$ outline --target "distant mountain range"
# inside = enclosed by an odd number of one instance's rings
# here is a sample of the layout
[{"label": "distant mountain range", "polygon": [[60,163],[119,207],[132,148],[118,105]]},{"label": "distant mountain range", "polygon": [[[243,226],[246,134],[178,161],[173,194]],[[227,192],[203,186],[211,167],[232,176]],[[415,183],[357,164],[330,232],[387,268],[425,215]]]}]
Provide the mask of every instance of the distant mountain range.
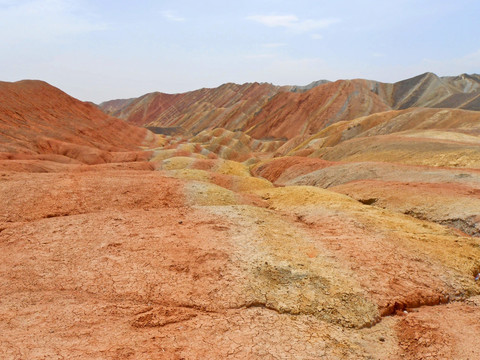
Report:
[{"label": "distant mountain range", "polygon": [[480,74],[440,77],[432,73],[426,73],[421,75],[391,84],[376,81],[359,79],[330,82],[325,80],[316,81],[306,86],[277,86],[265,83],[248,83],[241,85],[228,83],[212,89],[202,89],[179,94],[150,93],[137,98],[107,101],[98,106],[108,114],[120,118],[137,125],[160,128],[178,128],[195,135],[203,130],[221,127],[231,131],[240,130],[255,138],[282,138],[291,139],[297,136],[306,136],[311,135],[338,121],[349,120],[379,112],[417,107],[446,108],[480,111]]}]

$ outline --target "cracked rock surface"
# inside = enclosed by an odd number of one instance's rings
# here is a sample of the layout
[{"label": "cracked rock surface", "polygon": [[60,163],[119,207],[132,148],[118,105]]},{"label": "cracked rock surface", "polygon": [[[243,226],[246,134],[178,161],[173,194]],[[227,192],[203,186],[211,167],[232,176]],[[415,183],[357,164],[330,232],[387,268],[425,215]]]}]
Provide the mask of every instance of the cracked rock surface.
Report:
[{"label": "cracked rock surface", "polygon": [[[211,183],[174,178],[169,171],[100,170],[68,173],[28,173],[4,172],[0,174],[0,200],[4,205],[0,211],[0,264],[1,292],[0,309],[1,357],[7,359],[75,358],[80,359],[140,359],[265,358],[397,359],[436,354],[440,357],[475,358],[479,352],[469,340],[479,329],[480,312],[475,297],[480,291],[472,273],[479,270],[480,248],[476,239],[461,236],[445,227],[360,203],[344,195],[313,187],[257,188],[239,193]],[[458,332],[450,325],[459,321]]]}]

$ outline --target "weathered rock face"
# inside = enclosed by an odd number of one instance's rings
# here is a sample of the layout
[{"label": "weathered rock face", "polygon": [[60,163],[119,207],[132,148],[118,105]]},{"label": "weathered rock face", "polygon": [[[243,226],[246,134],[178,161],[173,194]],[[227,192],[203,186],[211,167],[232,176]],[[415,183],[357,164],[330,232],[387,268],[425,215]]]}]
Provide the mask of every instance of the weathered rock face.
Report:
[{"label": "weathered rock face", "polygon": [[[42,103],[34,92],[30,98],[17,88],[15,97],[23,99],[8,116],[0,118],[2,157],[0,165],[0,357],[8,359],[78,358],[101,359],[276,359],[357,359],[480,358],[476,341],[480,325],[480,243],[477,236],[480,180],[475,156],[479,137],[477,112],[423,109],[391,111],[333,124],[301,141],[257,140],[242,132],[218,128],[192,136],[152,134],[140,153],[138,149],[148,132],[102,114],[56,90]],[[53,140],[100,151],[108,161],[90,162],[69,152],[47,152],[40,141],[47,134]],[[379,151],[375,162],[367,161],[370,147]],[[116,124],[115,132],[105,132],[104,123]],[[23,137],[10,135],[22,124]],[[352,142],[364,144],[354,154]],[[423,165],[413,164],[412,159],[427,162]],[[458,153],[457,164],[448,162]],[[65,99],[71,99],[71,106],[64,107]]]}]

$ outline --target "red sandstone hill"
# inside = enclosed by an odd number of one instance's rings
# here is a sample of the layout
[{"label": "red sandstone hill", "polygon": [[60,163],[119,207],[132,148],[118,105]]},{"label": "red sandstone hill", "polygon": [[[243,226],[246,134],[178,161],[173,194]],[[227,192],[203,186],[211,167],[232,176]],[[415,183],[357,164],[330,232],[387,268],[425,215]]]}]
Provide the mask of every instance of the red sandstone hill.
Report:
[{"label": "red sandstone hill", "polygon": [[280,87],[269,84],[249,83],[241,85],[229,83],[213,89],[202,89],[181,94],[150,93],[135,99],[110,101],[100,104],[100,108],[110,114],[139,125],[145,125],[157,127],[181,127],[190,132],[197,133],[203,130],[218,127],[222,127],[229,130],[244,129],[247,120],[251,117],[268,102],[269,98],[281,91],[285,91],[289,87]]},{"label": "red sandstone hill", "polygon": [[[385,111],[347,121],[338,122],[326,128],[298,143],[291,141],[287,142],[280,150],[280,154],[285,154],[292,151],[302,151],[305,155],[307,149],[311,152],[322,148],[333,150],[355,139],[364,139],[370,144],[375,144],[374,137],[392,135],[418,139],[414,143],[419,146],[426,143],[427,139],[435,140],[441,142],[450,142],[471,144],[478,141],[476,137],[480,134],[480,112],[455,109],[444,109],[412,108],[410,109]],[[358,154],[366,149],[353,147],[352,151]],[[438,150],[445,154],[446,148],[441,146]],[[346,153],[339,152],[346,158]],[[376,150],[378,156],[379,149]]]},{"label": "red sandstone hill", "polygon": [[477,213],[480,206],[479,188],[480,150],[480,113],[473,110],[413,108],[402,110],[392,110],[334,124],[298,143],[293,140],[289,141],[276,150],[277,156],[290,155],[258,163],[252,170],[255,175],[264,177],[280,186],[312,185],[344,193],[366,204],[380,206],[415,217],[451,226],[471,235],[480,236],[480,218]]},{"label": "red sandstone hill", "polygon": [[247,133],[256,138],[260,138],[269,136],[281,138],[292,138],[299,135],[314,134],[329,125],[344,120],[351,120],[357,117],[390,110],[389,106],[376,94],[369,89],[367,82],[360,80],[345,81],[341,80],[335,82],[322,85],[314,88],[304,93],[293,93],[289,92],[279,93],[266,104],[256,116],[250,118],[245,127]]},{"label": "red sandstone hill", "polygon": [[430,72],[391,84],[367,80],[341,80],[331,83],[324,81],[315,82],[305,87],[275,86],[268,84],[225,84],[215,89],[202,89],[181,94],[150,93],[138,98],[123,100],[114,100],[100,104],[100,108],[109,114],[139,125],[182,128],[194,134],[206,129],[220,127],[230,130],[241,130],[256,138],[269,137],[281,137],[290,138],[312,134],[337,121],[347,120],[388,110],[416,107],[447,108],[457,108],[467,110],[480,110],[480,76],[463,74],[455,77],[440,77]]},{"label": "red sandstone hill", "polygon": [[266,136],[281,137],[291,139],[297,136],[306,136],[317,132],[336,122],[353,119],[394,109],[408,109],[414,107],[449,108],[459,108],[469,110],[480,110],[480,77],[476,75],[462,75],[458,77],[447,77],[441,78],[430,72],[422,75],[393,84],[389,84],[359,79],[353,80],[341,80],[331,83],[323,84],[303,93],[282,92],[276,95],[259,111],[248,120],[245,131],[254,138],[261,138]]},{"label": "red sandstone hill", "polygon": [[0,159],[17,158],[29,159],[38,158],[53,160],[59,162],[78,162],[90,164],[97,163],[129,161],[135,160],[139,157],[146,158],[146,153],[138,152],[139,148],[148,138],[152,141],[154,137],[148,130],[130,125],[123,121],[107,115],[91,104],[83,102],[73,98],[60,90],[42,81],[25,80],[13,83],[0,82]]}]

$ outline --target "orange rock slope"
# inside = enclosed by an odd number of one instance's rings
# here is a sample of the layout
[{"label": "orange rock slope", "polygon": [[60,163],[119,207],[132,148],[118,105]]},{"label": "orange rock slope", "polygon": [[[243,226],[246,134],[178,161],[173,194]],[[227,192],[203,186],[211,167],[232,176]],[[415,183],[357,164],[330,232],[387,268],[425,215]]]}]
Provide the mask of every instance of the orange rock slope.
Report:
[{"label": "orange rock slope", "polygon": [[[11,359],[79,358],[83,359],[477,359],[480,355],[476,340],[480,329],[480,242],[475,231],[480,177],[475,157],[478,135],[476,113],[455,111],[446,115],[436,110],[414,109],[336,123],[296,144],[282,140],[257,140],[241,132],[222,129],[206,130],[193,137],[155,135],[100,114],[97,110],[41,83],[6,84],[16,90],[2,93],[2,104],[16,103],[9,117],[1,117],[1,145],[7,154],[0,163],[0,314],[0,358]],[[144,153],[126,162],[90,162],[69,152],[48,153],[36,144],[45,136],[76,146],[84,146],[106,154],[102,159],[114,160],[117,154]],[[368,151],[358,148],[358,154],[334,152],[353,141],[362,141],[379,150],[377,160],[372,162]],[[433,142],[454,144],[446,158]],[[34,85],[51,92],[46,99],[29,89]],[[449,162],[455,152],[463,154],[457,165]],[[394,151],[384,146],[397,138]],[[470,222],[448,220],[468,218]]]},{"label": "orange rock slope", "polygon": [[12,158],[21,159],[40,159],[58,162],[94,164],[98,163],[132,161],[149,158],[145,152],[138,151],[141,145],[151,144],[154,139],[154,135],[143,129],[129,125],[124,122],[106,115],[93,105],[76,100],[59,90],[44,82],[27,80],[14,83],[0,82],[0,89],[0,160]]}]

